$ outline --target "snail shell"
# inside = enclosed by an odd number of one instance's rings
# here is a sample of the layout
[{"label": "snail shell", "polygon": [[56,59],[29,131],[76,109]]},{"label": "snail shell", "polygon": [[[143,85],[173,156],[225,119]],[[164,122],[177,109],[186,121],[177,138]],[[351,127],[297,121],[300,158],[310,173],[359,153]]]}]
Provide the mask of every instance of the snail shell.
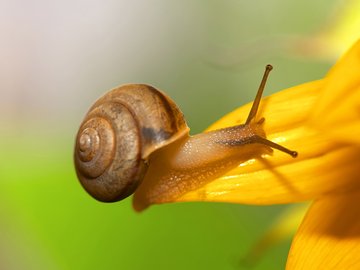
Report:
[{"label": "snail shell", "polygon": [[165,94],[151,86],[142,84],[129,84],[113,89],[95,102],[86,115],[77,134],[74,157],[77,175],[82,185],[88,193],[98,200],[106,202],[118,201],[132,194],[143,178],[147,169],[147,160],[154,151],[171,143],[179,138],[188,134],[189,130],[182,113],[175,103]]}]

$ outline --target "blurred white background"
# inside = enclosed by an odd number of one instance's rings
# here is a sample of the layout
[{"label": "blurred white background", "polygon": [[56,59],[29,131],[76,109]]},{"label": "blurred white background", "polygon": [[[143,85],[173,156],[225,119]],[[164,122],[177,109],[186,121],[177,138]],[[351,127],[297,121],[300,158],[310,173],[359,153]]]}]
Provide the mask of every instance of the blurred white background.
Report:
[{"label": "blurred white background", "polygon": [[144,82],[153,83],[176,72],[176,67],[187,54],[188,50],[196,49],[202,21],[195,24],[193,18],[199,18],[200,7],[196,4],[190,5],[184,2],[172,3],[165,1],[37,1],[15,1],[0,1],[0,31],[1,35],[0,52],[0,87],[1,91],[0,102],[0,115],[11,121],[16,121],[30,117],[64,119],[79,112],[83,112],[103,92],[119,84],[131,82]]},{"label": "blurred white background", "polygon": [[[276,67],[267,94],[306,80],[321,77],[324,72],[314,73],[315,68],[309,70],[308,74],[297,74],[296,65],[300,70],[304,63],[293,62],[291,71],[287,67],[290,61],[284,62],[284,45],[281,41],[283,37],[302,34],[321,22],[325,17],[323,1],[313,2],[307,0],[311,5],[305,16],[295,10],[308,3],[285,3],[281,1],[262,1],[256,5],[242,1],[185,1],[171,2],[162,0],[146,1],[91,1],[0,0],[0,7],[0,120],[8,125],[20,128],[24,123],[39,122],[45,127],[74,129],[92,102],[106,91],[120,84],[132,82],[150,83],[166,91],[178,102],[197,132],[227,112],[252,99],[258,85],[264,65],[269,61]],[[276,15],[283,9],[291,16],[292,25],[286,24],[287,14]]]}]

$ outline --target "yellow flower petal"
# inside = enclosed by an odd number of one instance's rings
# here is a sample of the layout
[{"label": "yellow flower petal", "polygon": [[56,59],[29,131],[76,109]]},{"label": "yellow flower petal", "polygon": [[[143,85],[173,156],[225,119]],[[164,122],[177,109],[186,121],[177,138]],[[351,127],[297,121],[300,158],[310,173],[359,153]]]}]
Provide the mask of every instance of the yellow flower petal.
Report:
[{"label": "yellow flower petal", "polygon": [[[137,210],[141,210],[151,204],[179,201],[211,201],[256,204],[270,204],[296,202],[317,198],[326,193],[360,189],[360,181],[357,181],[358,168],[360,167],[360,146],[350,143],[359,141],[360,121],[358,106],[360,98],[358,90],[360,86],[360,41],[335,66],[324,80],[312,82],[285,90],[262,100],[258,118],[266,117],[264,128],[268,139],[300,153],[296,160],[283,153],[276,150],[272,156],[258,156],[257,152],[249,159],[220,176],[212,173],[201,172],[203,177],[196,179],[186,177],[186,172],[181,172],[181,178],[175,176],[160,180],[154,179],[149,179],[140,186],[134,197],[134,205]],[[244,123],[250,109],[250,103],[229,114],[211,126],[209,130],[218,129]]]},{"label": "yellow flower petal", "polygon": [[[178,198],[174,199],[176,201],[209,201],[254,204],[272,204],[287,203],[307,200],[315,198],[325,193],[346,191],[360,188],[360,181],[355,181],[357,177],[360,160],[359,155],[360,149],[349,146],[336,150],[332,150],[328,147],[329,153],[322,155],[320,151],[314,156],[309,156],[304,159],[300,158],[293,162],[285,162],[284,158],[264,159],[264,165],[260,165],[261,160],[251,160],[245,163],[243,167],[238,167],[230,171],[225,175],[195,190],[189,192]],[[309,146],[305,155],[313,153]]]},{"label": "yellow flower petal", "polygon": [[[251,160],[232,170],[222,177],[213,181],[207,185],[186,194],[177,200],[182,201],[205,200],[217,201],[260,204],[265,203],[283,203],[314,198],[323,193],[340,190],[343,184],[358,188],[360,184],[356,181],[357,169],[360,163],[359,147],[351,145],[344,145],[339,142],[356,143],[360,142],[360,112],[360,41],[332,68],[324,81],[307,84],[289,89],[272,96],[263,101],[265,108],[262,113],[266,118],[266,124],[265,128],[269,139],[299,151],[299,156],[297,160],[285,160],[283,155],[278,158],[276,150],[274,157],[262,160]],[[236,115],[245,114],[244,109],[249,110],[244,106],[213,125],[209,129],[216,129],[224,126],[237,124]],[[312,129],[307,126],[306,119],[311,119]],[[338,181],[339,177],[346,180]]]},{"label": "yellow flower petal", "polygon": [[[360,39],[334,66],[327,75],[322,91],[317,100],[313,110],[313,113],[310,119],[312,126],[336,138],[338,137],[345,141],[360,143],[360,136],[354,136],[354,130],[360,131],[359,127],[360,111]],[[348,132],[352,129],[352,128],[353,125],[353,132]]]},{"label": "yellow flower petal", "polygon": [[[315,198],[320,194],[336,190],[340,191],[343,185],[348,185],[352,188],[359,188],[359,181],[356,181],[357,169],[360,163],[359,147],[351,144],[360,142],[360,108],[360,40],[341,59],[331,70],[326,78],[322,81],[314,82],[288,89],[263,100],[263,109],[261,115],[266,116],[266,124],[265,128],[269,139],[299,151],[299,159],[292,161],[275,151],[274,156],[267,159],[251,160],[232,170],[222,177],[213,181],[207,185],[186,194],[177,200],[182,201],[202,200],[260,204],[283,203]],[[238,115],[245,115],[251,105],[248,104],[225,117],[210,127],[210,130],[232,125],[239,124]],[[306,122],[310,121],[311,129]],[[346,180],[338,181],[339,177]]]},{"label": "yellow flower petal", "polygon": [[330,196],[320,199],[313,204],[306,216],[292,244],[287,264],[287,269],[360,269],[360,243],[359,239],[360,235],[360,192],[355,192],[334,196]]}]

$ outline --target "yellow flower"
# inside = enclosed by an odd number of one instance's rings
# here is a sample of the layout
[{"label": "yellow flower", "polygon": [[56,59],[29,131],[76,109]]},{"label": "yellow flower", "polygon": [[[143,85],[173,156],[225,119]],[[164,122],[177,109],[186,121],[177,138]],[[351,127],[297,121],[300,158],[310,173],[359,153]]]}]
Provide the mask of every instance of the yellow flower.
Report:
[{"label": "yellow flower", "polygon": [[[179,181],[167,188],[162,190],[155,181],[147,184],[145,194],[135,194],[134,205],[139,210],[138,204],[151,204],[171,202],[198,201],[207,201],[252,204],[278,204],[314,200],[297,233],[292,245],[287,264],[287,269],[360,269],[360,180],[359,176],[360,160],[360,40],[335,65],[324,79],[297,86],[280,92],[262,100],[260,115],[266,118],[264,129],[268,139],[300,152],[296,160],[279,151],[274,151],[273,155],[256,156],[240,164],[223,175],[209,182],[203,181],[197,185],[190,180]],[[236,125],[244,121],[252,104],[248,104],[227,115],[209,128],[211,130]],[[145,195],[154,191],[161,195],[154,197]]]}]

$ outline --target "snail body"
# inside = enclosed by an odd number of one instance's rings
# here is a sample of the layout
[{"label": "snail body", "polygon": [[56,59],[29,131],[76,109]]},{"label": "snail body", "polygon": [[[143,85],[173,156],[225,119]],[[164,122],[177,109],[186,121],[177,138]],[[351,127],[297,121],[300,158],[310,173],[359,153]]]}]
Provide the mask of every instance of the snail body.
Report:
[{"label": "snail body", "polygon": [[[297,153],[267,140],[262,128],[263,118],[256,123],[255,118],[267,77],[272,67],[268,65],[251,111],[245,124],[190,136],[188,127],[182,113],[175,103],[165,94],[151,86],[142,84],[132,84],[121,86],[112,90],[96,101],[94,105],[90,108],[81,125],[77,135],[74,156],[76,171],[81,184],[88,193],[98,200],[106,202],[111,202],[121,200],[132,194],[145,178],[158,178],[166,181],[166,178],[187,178],[198,175],[202,172],[218,175],[225,172],[230,164],[234,164],[243,159],[245,154],[252,151],[250,145],[259,144],[268,148],[275,148],[296,157]],[[142,190],[146,189],[146,184],[140,186]]]}]

